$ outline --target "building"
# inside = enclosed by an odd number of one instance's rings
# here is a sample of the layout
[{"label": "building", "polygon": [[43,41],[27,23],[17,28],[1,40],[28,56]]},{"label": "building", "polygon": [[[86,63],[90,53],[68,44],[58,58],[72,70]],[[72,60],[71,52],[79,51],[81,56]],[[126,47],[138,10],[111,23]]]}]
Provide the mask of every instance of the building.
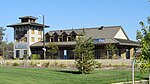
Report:
[{"label": "building", "polygon": [[[128,59],[132,58],[134,54],[134,48],[139,46],[139,44],[137,42],[130,40],[126,34],[121,26],[111,26],[107,27],[101,26],[102,27],[88,28],[74,29],[62,30],[50,31],[48,32],[44,35],[45,37],[46,42],[44,43],[47,49],[48,42],[52,42],[59,46],[59,50],[55,58],[58,59],[74,59],[74,54],[73,50],[76,44],[76,39],[78,39],[78,37],[83,36],[83,29],[85,33],[86,38],[87,37],[91,37],[95,46],[95,58],[98,59],[105,57],[107,55],[107,51],[104,47],[108,44],[113,44],[117,46],[118,50],[118,52],[116,52],[116,54],[119,58]],[[17,58],[22,58],[23,54],[27,54],[31,55],[32,54],[36,54],[40,55],[41,58],[44,58],[43,52],[42,47],[43,49],[43,41],[41,40],[43,36],[43,25],[35,22],[37,18],[30,16],[24,16],[26,17],[22,17],[18,18],[21,19],[21,23],[14,24],[12,25],[8,25],[8,27],[13,27],[15,31],[14,32],[14,38],[15,42],[14,49],[15,50],[14,57]],[[46,51],[46,55],[48,56],[49,54],[50,53]],[[47,27],[49,26],[44,26]]]},{"label": "building", "polygon": [[[37,18],[32,16],[25,16],[23,17],[19,17],[20,20],[21,18],[21,22],[19,23],[14,24],[10,25],[7,25],[7,27],[11,27],[14,28],[14,58],[23,58],[24,53],[25,54],[28,54],[30,56],[32,54],[30,46],[35,43],[41,41],[42,41],[43,37],[43,33],[44,27],[43,29],[43,24],[36,23]],[[47,28],[50,26],[46,26],[45,24],[45,28]]]}]

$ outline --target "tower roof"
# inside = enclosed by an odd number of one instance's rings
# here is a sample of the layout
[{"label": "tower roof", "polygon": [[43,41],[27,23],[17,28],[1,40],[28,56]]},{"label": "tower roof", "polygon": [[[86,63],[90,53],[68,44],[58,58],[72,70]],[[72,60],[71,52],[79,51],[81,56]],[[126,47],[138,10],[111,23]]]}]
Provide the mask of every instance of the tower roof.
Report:
[{"label": "tower roof", "polygon": [[[7,27],[13,27],[26,26],[36,26],[43,27],[43,24],[35,23],[31,23],[28,22],[24,23],[18,23],[10,25],[7,25]],[[45,28],[49,28],[49,26],[45,25]]]},{"label": "tower roof", "polygon": [[[21,18],[21,22],[20,23],[10,24],[12,25],[7,25],[7,27],[13,27],[26,26],[30,26],[43,27],[43,24],[38,23],[35,21],[39,18],[32,16],[22,16],[24,17],[19,17],[20,20]],[[50,26],[44,25],[44,28],[48,28]]]},{"label": "tower roof", "polygon": [[21,16],[23,17],[19,17],[19,19],[35,19],[35,20],[39,18],[32,16]]}]

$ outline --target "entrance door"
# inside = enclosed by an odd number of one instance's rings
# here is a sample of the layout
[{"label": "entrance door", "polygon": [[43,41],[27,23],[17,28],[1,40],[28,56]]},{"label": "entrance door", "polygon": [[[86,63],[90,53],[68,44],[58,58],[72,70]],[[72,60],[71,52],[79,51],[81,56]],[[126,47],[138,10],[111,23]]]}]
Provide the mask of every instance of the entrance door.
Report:
[{"label": "entrance door", "polygon": [[126,49],[126,59],[130,59],[130,49]]},{"label": "entrance door", "polygon": [[20,56],[20,50],[16,50],[16,58],[19,58]]},{"label": "entrance door", "polygon": [[67,50],[64,50],[64,59],[67,59]]}]

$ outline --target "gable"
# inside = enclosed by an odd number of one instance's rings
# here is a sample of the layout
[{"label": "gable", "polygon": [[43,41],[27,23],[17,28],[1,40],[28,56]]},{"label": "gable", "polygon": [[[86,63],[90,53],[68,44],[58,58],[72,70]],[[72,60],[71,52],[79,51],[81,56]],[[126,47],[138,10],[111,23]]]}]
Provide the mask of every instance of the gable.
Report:
[{"label": "gable", "polygon": [[114,37],[114,38],[123,39],[128,39],[128,38],[125,33],[121,28],[116,34]]}]

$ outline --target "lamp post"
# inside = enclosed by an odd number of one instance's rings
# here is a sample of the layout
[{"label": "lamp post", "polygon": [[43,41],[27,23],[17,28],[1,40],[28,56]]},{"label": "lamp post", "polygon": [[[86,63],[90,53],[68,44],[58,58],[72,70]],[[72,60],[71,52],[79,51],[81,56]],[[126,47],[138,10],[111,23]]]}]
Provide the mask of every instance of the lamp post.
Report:
[{"label": "lamp post", "polygon": [[44,38],[45,32],[44,30],[45,26],[45,19],[44,15],[42,15],[43,25],[43,49],[42,47],[43,51],[44,59],[46,59],[46,54],[45,41],[45,36]]}]

